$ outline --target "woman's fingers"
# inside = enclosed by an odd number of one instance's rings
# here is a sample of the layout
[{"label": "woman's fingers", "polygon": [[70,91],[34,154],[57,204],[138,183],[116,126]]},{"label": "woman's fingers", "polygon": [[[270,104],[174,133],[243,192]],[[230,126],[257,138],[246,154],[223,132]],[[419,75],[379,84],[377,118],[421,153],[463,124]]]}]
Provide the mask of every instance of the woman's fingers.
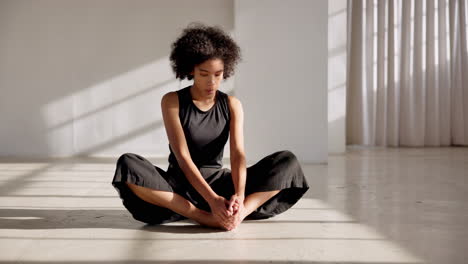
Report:
[{"label": "woman's fingers", "polygon": [[227,218],[229,215],[230,217],[231,211],[227,208],[223,208],[225,209],[221,211],[223,211],[223,216],[225,216]]},{"label": "woman's fingers", "polygon": [[237,212],[239,208],[239,203],[236,199],[236,201],[232,206],[233,211],[233,215],[235,215]]},{"label": "woman's fingers", "polygon": [[227,201],[226,203],[227,209],[229,214],[232,215],[233,209],[232,204],[233,206],[232,201]]},{"label": "woman's fingers", "polygon": [[219,217],[224,220],[224,221],[228,219],[228,212],[226,210],[222,210],[224,211],[220,212]]},{"label": "woman's fingers", "polygon": [[232,200],[228,201],[226,200],[228,202],[226,202],[228,206],[228,209],[231,205],[232,207],[233,201]]},{"label": "woman's fingers", "polygon": [[224,197],[223,199],[223,203],[218,204],[214,210],[215,210],[215,214],[219,215],[222,219],[227,219],[230,213],[229,214],[227,207],[226,209],[226,205],[228,202]]},{"label": "woman's fingers", "polygon": [[239,197],[236,195],[232,195],[230,200],[224,199],[224,201],[226,208],[225,210],[221,210],[224,212],[218,212],[219,215],[218,215],[221,220],[224,221],[230,221],[233,216],[237,213],[239,209],[240,203]]},{"label": "woman's fingers", "polygon": [[238,207],[240,202],[237,196],[233,195],[230,201],[229,207],[227,208],[234,209],[236,207]]}]

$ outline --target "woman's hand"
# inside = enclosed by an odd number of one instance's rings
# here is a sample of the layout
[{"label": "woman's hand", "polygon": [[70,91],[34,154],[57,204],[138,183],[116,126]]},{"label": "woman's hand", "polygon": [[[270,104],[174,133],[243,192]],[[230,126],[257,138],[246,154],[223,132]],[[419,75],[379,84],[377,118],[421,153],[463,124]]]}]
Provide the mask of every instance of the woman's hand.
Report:
[{"label": "woman's hand", "polygon": [[228,211],[232,213],[232,215],[236,215],[239,210],[240,206],[243,206],[244,199],[245,199],[244,195],[242,195],[235,193],[236,194],[232,195],[230,200],[228,204]]},{"label": "woman's hand", "polygon": [[232,213],[228,211],[227,206],[230,203],[222,196],[217,195],[214,199],[212,199],[209,203],[210,208],[212,214],[223,223],[229,222]]},{"label": "woman's hand", "polygon": [[232,230],[236,228],[244,218],[244,206],[243,208],[244,196],[242,195],[234,194],[229,201],[222,196],[218,196],[209,202],[212,214],[216,220],[224,229],[228,230]]}]

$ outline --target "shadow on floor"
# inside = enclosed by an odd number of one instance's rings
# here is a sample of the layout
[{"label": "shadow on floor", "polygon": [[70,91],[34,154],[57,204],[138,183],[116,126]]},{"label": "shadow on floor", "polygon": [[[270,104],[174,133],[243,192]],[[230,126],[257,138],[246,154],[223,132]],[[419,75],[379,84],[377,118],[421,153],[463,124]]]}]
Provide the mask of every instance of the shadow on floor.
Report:
[{"label": "shadow on floor", "polygon": [[[170,224],[177,223],[177,225],[170,225],[166,224],[160,225],[151,225],[135,220],[127,211],[123,210],[60,210],[28,209],[0,209],[0,226],[4,229],[24,229],[28,230],[37,229],[90,228],[108,228],[131,229],[137,230],[142,229],[149,231],[163,232],[168,233],[203,233],[226,232],[224,231],[198,225],[195,221],[188,219],[181,220]],[[314,221],[300,220],[296,221],[292,220],[275,220],[273,217],[269,219],[253,220],[246,219],[243,223],[335,223],[352,223],[355,221]]]}]

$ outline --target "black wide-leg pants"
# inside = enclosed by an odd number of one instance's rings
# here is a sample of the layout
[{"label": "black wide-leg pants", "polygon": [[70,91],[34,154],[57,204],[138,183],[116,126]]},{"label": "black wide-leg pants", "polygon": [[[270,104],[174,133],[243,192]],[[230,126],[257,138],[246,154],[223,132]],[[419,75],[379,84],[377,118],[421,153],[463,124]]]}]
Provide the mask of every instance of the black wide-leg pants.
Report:
[{"label": "black wide-leg pants", "polygon": [[[169,209],[152,204],[143,200],[130,190],[125,182],[152,189],[177,193],[192,203],[198,208],[210,212],[211,210],[207,202],[190,183],[180,168],[170,165],[166,171],[155,165],[145,158],[135,153],[125,153],[118,158],[115,173],[112,182],[126,208],[136,220],[149,224],[162,224],[182,220],[187,218]],[[282,190],[267,201],[249,215],[247,219],[263,219],[272,217],[289,209],[305,194],[309,186],[302,169],[296,157],[291,151],[283,150],[268,155],[253,165],[246,168],[246,178],[245,197],[253,193],[277,190]],[[206,181],[217,194],[229,200],[235,191],[230,168],[222,168],[200,167],[199,170]]]}]

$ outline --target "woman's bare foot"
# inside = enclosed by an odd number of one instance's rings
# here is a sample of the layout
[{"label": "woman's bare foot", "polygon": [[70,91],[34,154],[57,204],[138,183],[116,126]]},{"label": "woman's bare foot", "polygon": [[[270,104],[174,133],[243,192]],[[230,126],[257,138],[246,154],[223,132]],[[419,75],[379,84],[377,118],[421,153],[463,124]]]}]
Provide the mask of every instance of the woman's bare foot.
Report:
[{"label": "woman's bare foot", "polygon": [[199,215],[197,219],[196,220],[200,225],[210,227],[223,229],[223,227],[215,218],[212,213],[205,211],[200,209]]},{"label": "woman's bare foot", "polygon": [[218,219],[217,219],[223,227],[226,230],[230,231],[236,229],[248,215],[249,213],[244,206],[240,206],[237,210],[233,211],[235,212],[234,215],[233,215],[228,218],[229,220],[224,222]]},{"label": "woman's bare foot", "polygon": [[234,216],[233,214],[234,220],[235,227],[239,226],[242,222],[250,213],[245,207],[243,203],[237,210],[236,214]]},{"label": "woman's bare foot", "polygon": [[221,229],[225,230],[230,231],[238,227],[245,218],[250,214],[248,210],[243,205],[238,208],[237,213],[229,217],[228,221],[223,222],[216,217],[210,212],[199,209],[199,215],[196,220],[200,225],[210,227]]},{"label": "woman's bare foot", "polygon": [[210,212],[204,211],[205,210],[200,210],[199,215],[196,220],[200,225],[219,229],[230,231],[234,229],[239,225],[243,218],[242,217],[239,213],[230,217],[229,217],[227,221],[223,221],[221,220]]}]

